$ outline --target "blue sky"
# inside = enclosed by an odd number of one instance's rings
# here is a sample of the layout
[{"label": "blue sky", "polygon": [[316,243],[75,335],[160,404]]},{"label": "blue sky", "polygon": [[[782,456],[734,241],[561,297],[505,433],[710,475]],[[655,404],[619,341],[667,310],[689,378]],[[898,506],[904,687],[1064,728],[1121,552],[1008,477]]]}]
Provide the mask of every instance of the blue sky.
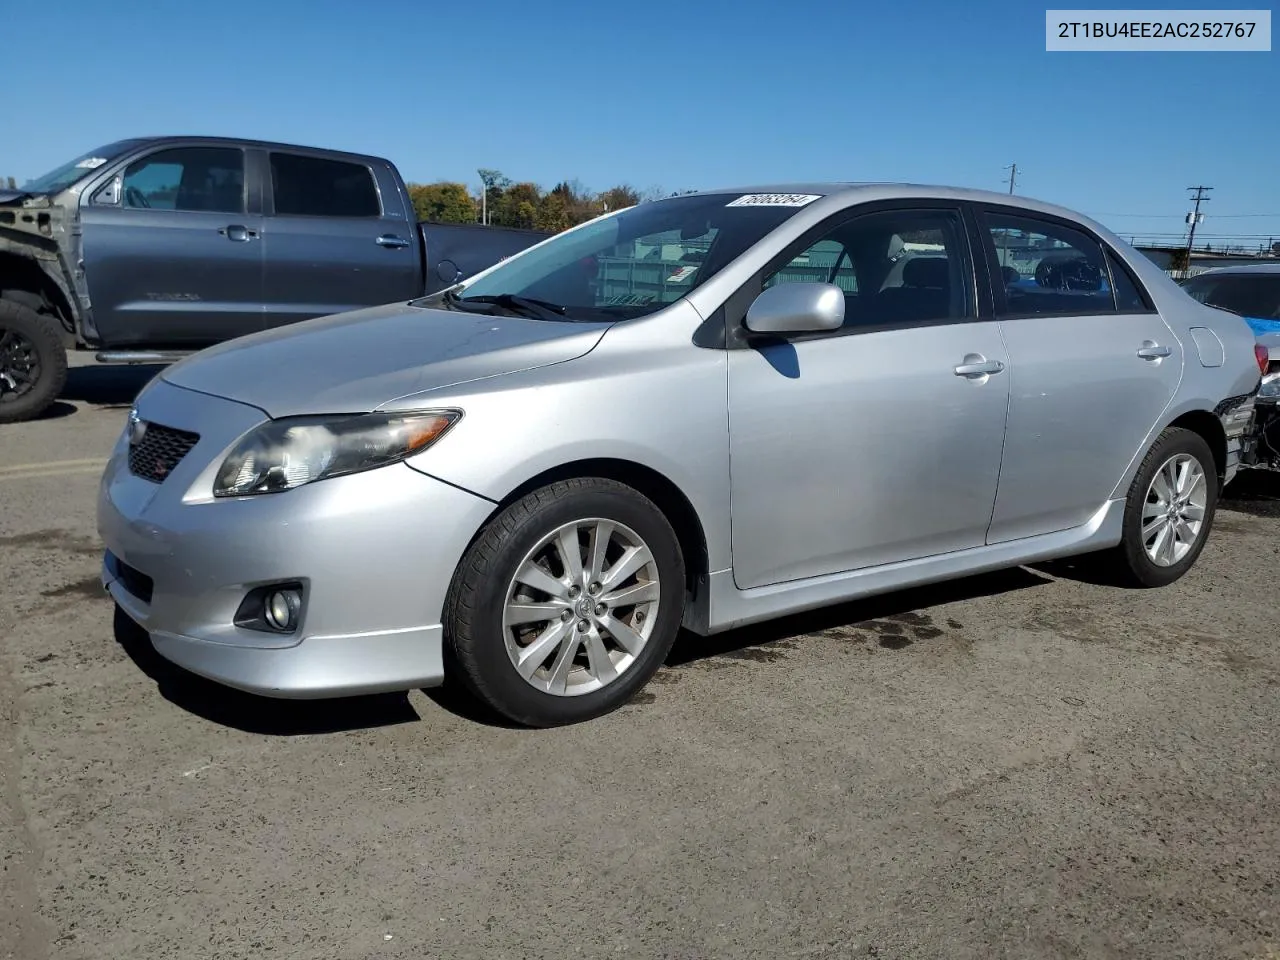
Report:
[{"label": "blue sky", "polygon": [[210,4],[157,0],[109,5],[71,0],[5,0],[6,37],[31,41],[32,57],[2,80],[8,127],[0,145],[0,174],[26,180],[104,142],[129,136],[165,133],[209,133],[274,139],[376,153],[394,160],[408,180],[476,180],[476,167],[496,167],[510,177],[544,184],[575,178],[594,190],[625,182],[640,188],[696,188],[775,180],[905,180],[1000,189],[1009,162],[1019,163],[1019,192],[1083,210],[1123,233],[1182,232],[1188,185],[1213,185],[1203,234],[1280,235],[1280,130],[1275,110],[1280,53],[1046,53],[1043,4],[922,0],[897,6],[823,0],[649,3],[390,0],[357,4],[332,0],[222,0]]}]

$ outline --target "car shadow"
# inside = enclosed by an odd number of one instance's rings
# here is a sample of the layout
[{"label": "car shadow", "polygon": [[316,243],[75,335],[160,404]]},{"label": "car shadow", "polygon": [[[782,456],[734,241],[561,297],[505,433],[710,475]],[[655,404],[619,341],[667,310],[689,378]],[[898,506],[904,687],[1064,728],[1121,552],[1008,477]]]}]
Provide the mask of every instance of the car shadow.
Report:
[{"label": "car shadow", "polygon": [[[1030,588],[1052,582],[1051,578],[1026,568],[1014,568],[877,596],[703,637],[682,630],[664,665],[670,668],[719,657],[750,659],[749,652],[781,641],[843,628],[869,628],[880,634],[880,647],[898,650],[915,641],[941,635],[942,629],[934,626],[930,608]],[[116,607],[114,627],[116,640],[139,668],[156,683],[160,694],[178,707],[207,720],[247,732],[278,736],[341,732],[421,720],[405,693],[311,701],[274,699],[249,694],[206,680],[164,659],[154,650],[145,631]],[[435,706],[469,722],[504,729],[523,729],[467,695],[456,683],[421,691]]]},{"label": "car shadow", "polygon": [[1225,489],[1219,502],[1219,509],[1270,518],[1280,517],[1280,472],[1263,469],[1247,469],[1239,472],[1231,484]]},{"label": "car shadow", "polygon": [[33,422],[51,421],[61,419],[76,413],[77,409],[74,405],[60,400],[56,400],[32,419]]},{"label": "car shadow", "polygon": [[883,629],[885,623],[906,625],[913,635],[925,638],[941,635],[942,630],[934,625],[930,608],[1036,587],[1052,582],[1051,578],[1027,568],[1018,567],[892,592],[744,627],[705,637],[682,631],[666,661],[666,666],[672,667],[723,656],[741,659],[743,652],[783,641],[833,630],[867,628],[881,635],[880,647],[899,650],[911,641],[903,642],[905,630]]},{"label": "car shadow", "polygon": [[343,732],[417,721],[421,718],[404,693],[315,700],[285,700],[257,696],[218,684],[192,673],[161,657],[154,649],[146,632],[117,607],[113,623],[115,639],[141,671],[156,683],[161,696],[181,709],[214,723],[251,733],[282,737]]},{"label": "car shadow", "polygon": [[71,367],[68,371],[67,381],[60,395],[60,400],[80,402],[107,409],[116,408],[128,408],[142,389],[167,366],[162,364],[107,365],[95,364]]}]

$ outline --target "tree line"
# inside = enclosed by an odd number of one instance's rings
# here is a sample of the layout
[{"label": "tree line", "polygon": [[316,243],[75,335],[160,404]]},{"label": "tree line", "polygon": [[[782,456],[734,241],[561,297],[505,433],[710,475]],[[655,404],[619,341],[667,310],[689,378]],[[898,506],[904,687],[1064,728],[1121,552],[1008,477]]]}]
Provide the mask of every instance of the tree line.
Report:
[{"label": "tree line", "polygon": [[514,182],[497,170],[483,168],[480,173],[484,189],[473,192],[463,182],[443,181],[427,184],[410,183],[406,187],[419,220],[447,223],[486,223],[494,226],[559,232],[606,213],[666,195],[658,189],[642,192],[626,184],[593,193],[576,180],[561,181],[548,191],[532,181]]}]

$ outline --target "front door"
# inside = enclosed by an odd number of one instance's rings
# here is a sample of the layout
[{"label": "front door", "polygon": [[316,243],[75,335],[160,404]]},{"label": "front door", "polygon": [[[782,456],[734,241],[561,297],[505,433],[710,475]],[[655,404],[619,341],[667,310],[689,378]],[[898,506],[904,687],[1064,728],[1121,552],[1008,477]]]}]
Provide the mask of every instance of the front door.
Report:
[{"label": "front door", "polygon": [[246,213],[245,156],[240,148],[215,146],[183,146],[161,149],[134,161],[84,201],[81,210],[85,267],[95,324],[105,344],[115,347],[133,344],[195,346],[222,341],[261,329],[263,280],[262,217]]},{"label": "front door", "polygon": [[981,546],[990,521],[999,473],[1009,387],[1008,361],[996,322],[977,319],[973,273],[963,221],[959,209],[904,207],[841,218],[804,239],[761,278],[764,285],[818,280],[835,283],[846,292],[846,320],[842,330],[728,351],[728,398],[731,457],[732,560],[736,585],[742,590]]},{"label": "front door", "polygon": [[1184,362],[1181,345],[1117,257],[1092,237],[1064,223],[1016,210],[989,208],[978,219],[994,277],[997,314],[1010,359],[1010,408],[1002,470],[988,542],[996,543],[1064,530],[1086,523],[1106,501],[1175,396]]}]

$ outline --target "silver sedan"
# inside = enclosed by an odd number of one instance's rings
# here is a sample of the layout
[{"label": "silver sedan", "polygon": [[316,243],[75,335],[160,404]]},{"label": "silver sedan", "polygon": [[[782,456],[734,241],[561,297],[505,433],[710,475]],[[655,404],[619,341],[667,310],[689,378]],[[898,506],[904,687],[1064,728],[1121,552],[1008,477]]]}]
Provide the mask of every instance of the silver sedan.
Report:
[{"label": "silver sedan", "polygon": [[429,687],[450,678],[509,719],[535,726],[587,720],[625,703],[661,666],[680,628],[703,635],[879,592],[1068,555],[1089,554],[1130,583],[1156,588],[1181,578],[1205,546],[1220,487],[1234,475],[1261,377],[1252,334],[1242,318],[1199,304],[1105,227],[1056,206],[995,193],[896,185],[790,185],[713,191],[640,204],[560,234],[432,298],[332,316],[239,338],[171,366],[142,392],[100,482],[103,584],[166,658],[216,681],[265,695],[303,698]]}]

